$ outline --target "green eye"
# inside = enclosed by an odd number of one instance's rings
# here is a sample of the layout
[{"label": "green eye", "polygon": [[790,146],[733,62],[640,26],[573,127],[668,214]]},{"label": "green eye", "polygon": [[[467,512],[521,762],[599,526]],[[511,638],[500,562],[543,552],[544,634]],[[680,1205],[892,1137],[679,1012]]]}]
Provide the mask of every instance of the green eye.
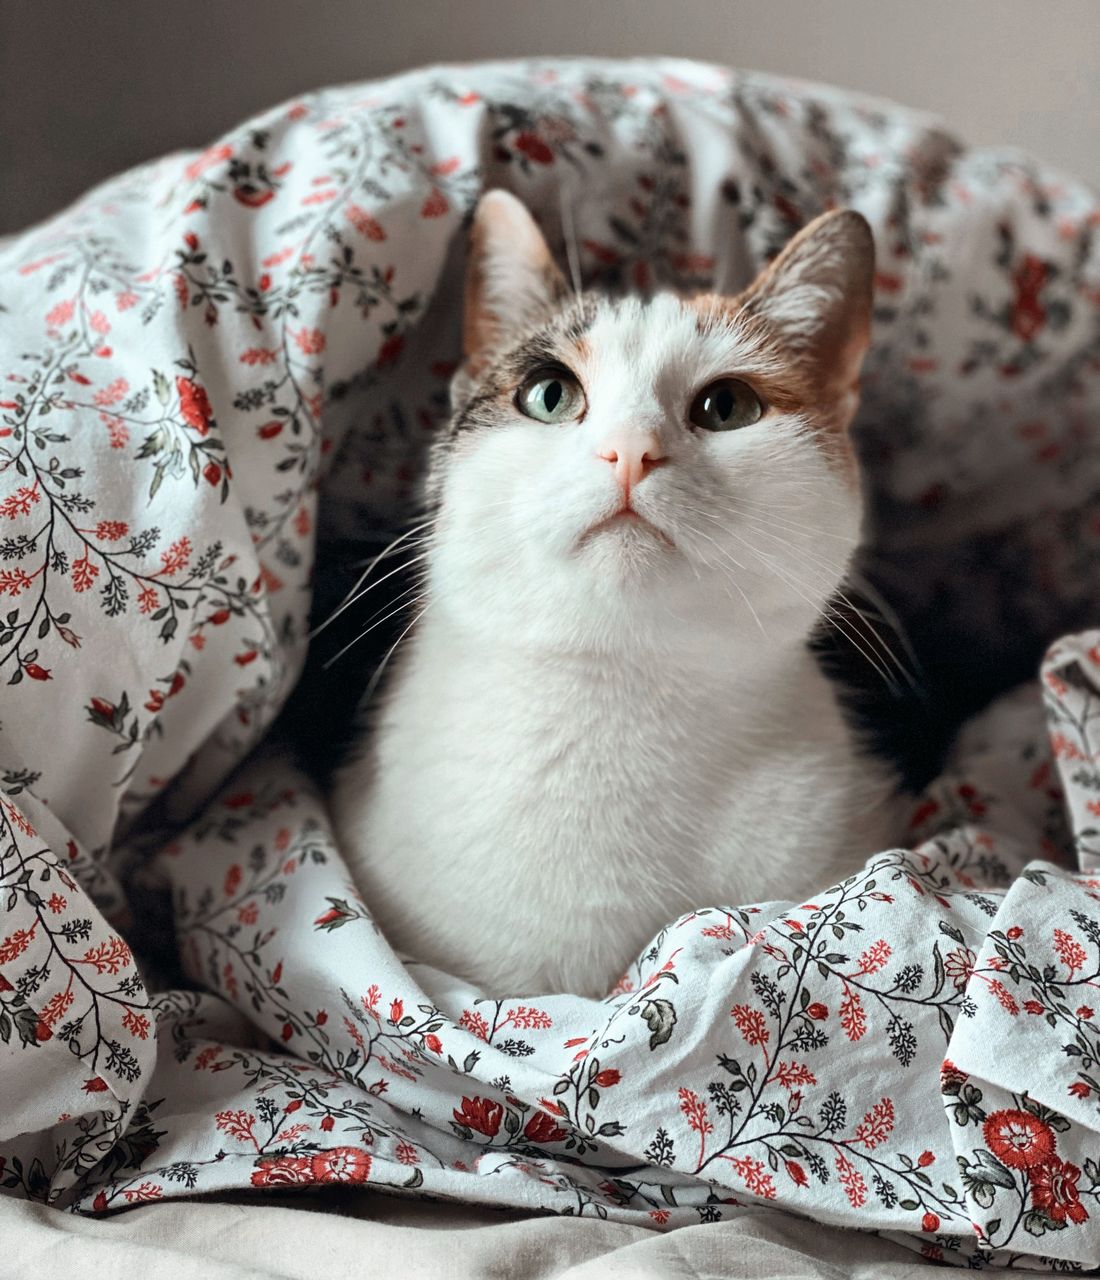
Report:
[{"label": "green eye", "polygon": [[580,417],[585,408],[585,397],[578,381],[569,371],[563,368],[545,368],[536,371],[527,378],[517,392],[516,405],[526,416],[544,423],[560,423],[574,420]]},{"label": "green eye", "polygon": [[725,378],[716,381],[703,388],[697,395],[691,405],[689,413],[690,420],[696,427],[715,432],[726,431],[753,424],[763,416],[764,407],[760,399],[748,384],[737,379]]}]

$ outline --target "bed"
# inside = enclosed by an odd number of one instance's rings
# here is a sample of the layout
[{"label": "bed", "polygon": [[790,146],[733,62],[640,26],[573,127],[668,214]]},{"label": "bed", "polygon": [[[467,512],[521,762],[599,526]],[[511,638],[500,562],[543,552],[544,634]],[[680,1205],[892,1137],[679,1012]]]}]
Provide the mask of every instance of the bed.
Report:
[{"label": "bed", "polygon": [[[964,149],[930,118],[846,93],[681,61],[568,61],[436,68],[283,103],[198,153],[170,156],[106,183],[55,219],[0,244],[0,875],[0,1222],[50,1265],[102,1255],[105,1267],[221,1267],[225,1275],[302,1274],[321,1247],[480,1275],[544,1255],[545,1274],[745,1274],[862,1263],[868,1275],[901,1274],[925,1260],[1044,1269],[1099,1265],[1100,931],[1095,860],[1100,781],[1091,741],[1100,666],[1094,602],[1100,581],[1100,500],[1094,434],[1100,403],[1100,205],[1089,190],[1016,153]],[[852,205],[871,221],[878,249],[874,337],[856,432],[872,512],[859,568],[910,639],[924,697],[904,704],[908,732],[969,721],[951,750],[924,771],[907,841],[808,903],[704,904],[656,936],[606,999],[497,1000],[393,954],[346,875],[308,755],[332,735],[324,707],[290,691],[313,662],[308,633],[346,566],[367,558],[402,528],[457,358],[462,229],[479,192],[494,185],[517,191],[591,284],[737,288],[821,209]]]}]

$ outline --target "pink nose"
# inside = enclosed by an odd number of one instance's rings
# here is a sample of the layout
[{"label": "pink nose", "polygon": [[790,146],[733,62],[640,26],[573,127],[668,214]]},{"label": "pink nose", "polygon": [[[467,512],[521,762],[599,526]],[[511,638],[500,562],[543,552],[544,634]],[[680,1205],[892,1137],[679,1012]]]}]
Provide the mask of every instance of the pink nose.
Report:
[{"label": "pink nose", "polygon": [[648,472],[665,461],[665,455],[659,439],[655,433],[647,431],[620,432],[609,436],[597,455],[614,467],[616,480],[625,496],[629,497],[630,490],[638,484]]}]

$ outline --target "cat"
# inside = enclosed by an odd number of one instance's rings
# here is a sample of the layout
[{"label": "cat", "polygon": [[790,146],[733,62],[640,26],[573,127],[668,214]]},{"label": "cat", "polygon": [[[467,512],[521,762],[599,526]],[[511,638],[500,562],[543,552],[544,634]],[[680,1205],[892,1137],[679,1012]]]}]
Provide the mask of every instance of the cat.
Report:
[{"label": "cat", "polygon": [[513,195],[493,190],[481,198],[471,227],[464,307],[464,361],[453,381],[453,419],[434,444],[426,491],[432,519],[423,588],[427,605],[400,651],[372,725],[336,778],[333,798],[338,837],[369,909],[394,947],[498,995],[605,994],[659,928],[693,908],[779,899],[800,902],[854,870],[893,837],[898,775],[861,746],[807,643],[856,548],[863,518],[858,469],[848,434],[870,331],[874,246],[868,223],[854,210],[826,213],[805,227],[747,289],[737,295],[621,297],[571,293],[530,213]]}]

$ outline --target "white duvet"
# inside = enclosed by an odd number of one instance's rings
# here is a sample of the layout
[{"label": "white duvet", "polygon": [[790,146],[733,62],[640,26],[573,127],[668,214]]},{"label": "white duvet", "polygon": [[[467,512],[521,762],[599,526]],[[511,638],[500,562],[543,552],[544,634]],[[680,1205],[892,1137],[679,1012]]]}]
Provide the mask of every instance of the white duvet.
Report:
[{"label": "white duvet", "polygon": [[[872,221],[879,251],[875,336],[858,433],[875,511],[868,557],[931,668],[993,692],[1032,669],[1046,640],[1089,622],[1100,579],[1096,420],[1100,404],[1100,208],[1088,191],[1019,157],[964,151],[924,118],[849,96],[691,64],[566,62],[441,69],[321,94],[275,109],[198,155],[174,156],[108,183],[57,219],[0,245],[0,941],[0,1188],[86,1215],[199,1193],[343,1183],[664,1227],[722,1221],[755,1202],[842,1227],[878,1229],[946,1261],[1034,1266],[1100,1264],[1100,917],[1093,869],[1100,791],[1095,738],[1100,636],[1060,642],[1036,680],[971,727],[948,771],[916,808],[910,842],[807,903],[707,904],[662,931],[606,1000],[488,1001],[465,985],[399,960],[376,931],[331,841],[322,796],[275,746],[252,758],[303,666],[314,560],[400,522],[457,353],[456,293],[463,219],[482,187],[506,184],[540,212],[553,238],[567,209],[586,278],[639,286],[739,285],[807,219],[828,205],[854,205]],[[171,888],[171,913],[146,888],[151,876]],[[446,910],[477,912],[477,883]]]}]

